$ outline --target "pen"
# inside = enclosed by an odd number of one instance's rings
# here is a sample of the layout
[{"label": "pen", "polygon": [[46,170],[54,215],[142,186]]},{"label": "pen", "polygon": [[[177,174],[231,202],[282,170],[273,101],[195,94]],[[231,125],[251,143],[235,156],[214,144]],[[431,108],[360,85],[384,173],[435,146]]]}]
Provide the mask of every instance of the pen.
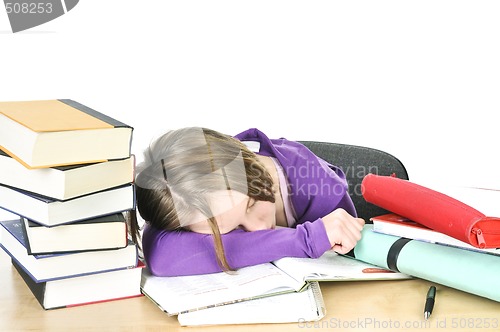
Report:
[{"label": "pen", "polygon": [[428,320],[432,312],[434,305],[436,292],[436,288],[435,286],[431,286],[428,291],[427,293],[424,311],[424,316],[425,320]]}]

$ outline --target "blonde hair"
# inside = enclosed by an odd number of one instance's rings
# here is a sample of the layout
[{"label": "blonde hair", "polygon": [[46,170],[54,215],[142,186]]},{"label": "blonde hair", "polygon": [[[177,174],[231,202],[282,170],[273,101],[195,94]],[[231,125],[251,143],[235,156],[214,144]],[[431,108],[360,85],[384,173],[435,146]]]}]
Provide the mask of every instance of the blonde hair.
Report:
[{"label": "blonde hair", "polygon": [[[153,142],[144,152],[144,162],[138,166],[138,172],[135,183],[136,189],[137,210],[145,221],[156,228],[169,231],[178,230],[186,230],[184,220],[189,220],[196,212],[200,212],[207,217],[214,239],[215,254],[219,265],[224,271],[232,270],[228,263],[225,255],[221,236],[216,219],[211,212],[210,205],[207,199],[207,194],[220,189],[221,180],[208,175],[222,169],[223,179],[227,190],[236,190],[256,200],[274,202],[273,184],[270,174],[254,153],[238,140],[232,137],[207,128],[189,127],[168,132]],[[237,156],[241,157],[244,168],[233,167],[233,162]],[[131,231],[134,239],[137,230],[133,222]]]}]

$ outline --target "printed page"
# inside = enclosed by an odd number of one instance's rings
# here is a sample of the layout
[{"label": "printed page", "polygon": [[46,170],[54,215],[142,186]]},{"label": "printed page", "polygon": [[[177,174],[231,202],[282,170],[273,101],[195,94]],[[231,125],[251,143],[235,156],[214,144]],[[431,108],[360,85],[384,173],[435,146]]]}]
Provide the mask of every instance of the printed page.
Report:
[{"label": "printed page", "polygon": [[185,311],[233,302],[275,293],[296,291],[300,286],[291,278],[272,264],[268,263],[240,269],[232,273],[219,273],[191,276],[169,277],[159,277],[153,276],[145,269],[141,285],[144,292],[165,311],[172,315]]},{"label": "printed page", "polygon": [[309,258],[283,258],[274,262],[276,266],[284,271],[297,281],[310,281],[314,280],[321,281],[364,280],[404,279],[410,278],[410,276],[400,273],[396,273],[349,257],[340,255],[332,251],[328,251],[317,259]]}]

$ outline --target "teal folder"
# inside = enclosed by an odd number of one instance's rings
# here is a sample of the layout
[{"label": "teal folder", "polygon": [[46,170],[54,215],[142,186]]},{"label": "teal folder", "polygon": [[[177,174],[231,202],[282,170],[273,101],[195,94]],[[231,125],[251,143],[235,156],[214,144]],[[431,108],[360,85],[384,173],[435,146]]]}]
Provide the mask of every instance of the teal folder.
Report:
[{"label": "teal folder", "polygon": [[374,232],[372,224],[367,224],[362,232],[362,238],[355,247],[354,252],[356,259],[382,267],[397,271],[463,291],[494,300],[500,302],[500,256],[432,243],[415,240],[411,240],[398,237]]}]

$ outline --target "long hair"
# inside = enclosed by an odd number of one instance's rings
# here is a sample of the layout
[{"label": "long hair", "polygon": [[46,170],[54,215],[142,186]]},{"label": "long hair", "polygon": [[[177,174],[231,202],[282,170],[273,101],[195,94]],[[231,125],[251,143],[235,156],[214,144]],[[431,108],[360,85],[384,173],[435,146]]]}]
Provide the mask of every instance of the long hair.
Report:
[{"label": "long hair", "polygon": [[[142,218],[155,228],[169,231],[178,230],[189,230],[185,227],[193,220],[194,215],[200,213],[206,217],[212,231],[217,262],[226,271],[232,270],[227,261],[224,251],[222,239],[215,217],[212,212],[207,198],[210,193],[219,190],[236,190],[256,200],[274,202],[273,182],[269,173],[254,153],[238,140],[213,130],[197,127],[189,127],[168,132],[153,142],[144,152],[144,162],[137,166],[136,187],[136,195],[137,209]],[[131,220],[132,238],[137,239],[137,221]]]}]

